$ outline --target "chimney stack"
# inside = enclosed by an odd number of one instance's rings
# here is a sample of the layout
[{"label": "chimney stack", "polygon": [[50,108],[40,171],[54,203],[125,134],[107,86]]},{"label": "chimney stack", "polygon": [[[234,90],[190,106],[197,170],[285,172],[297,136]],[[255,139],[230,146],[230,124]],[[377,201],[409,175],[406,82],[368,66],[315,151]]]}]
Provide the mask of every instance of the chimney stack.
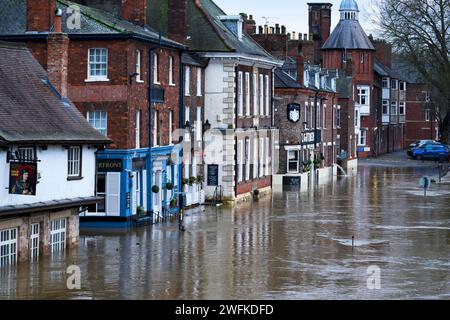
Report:
[{"label": "chimney stack", "polygon": [[304,85],[304,60],[303,49],[301,41],[299,41],[297,59],[297,82],[302,85]]},{"label": "chimney stack", "polygon": [[286,28],[283,24],[283,26],[281,26],[281,32],[284,36],[286,33]]},{"label": "chimney stack", "polygon": [[[126,20],[132,23],[143,27],[147,25],[147,0],[122,0],[121,13],[121,17]],[[182,1],[168,1],[171,2],[185,2],[184,0]]]},{"label": "chimney stack", "polygon": [[275,32],[276,34],[280,34],[280,26],[281,25],[277,24],[275,26]]},{"label": "chimney stack", "polygon": [[61,32],[61,22],[62,10],[57,10],[53,14],[55,15],[54,19],[55,23],[55,32],[49,33],[47,40],[47,72],[50,81],[63,97],[67,97],[68,69],[68,61],[69,39],[67,34]]},{"label": "chimney stack", "polygon": [[244,30],[247,34],[251,35],[256,34],[256,22],[253,18],[253,15],[249,15],[249,17],[248,19],[244,21]]},{"label": "chimney stack", "polygon": [[[187,0],[168,0],[168,35],[169,38],[183,44],[186,44],[187,38],[186,27],[187,29]],[[146,0],[143,1],[146,2]]]},{"label": "chimney stack", "polygon": [[264,31],[263,26],[259,26],[259,32],[257,33],[262,34],[264,33]]},{"label": "chimney stack", "polygon": [[48,32],[53,29],[54,24],[56,5],[56,0],[27,0],[27,31],[32,32]]}]

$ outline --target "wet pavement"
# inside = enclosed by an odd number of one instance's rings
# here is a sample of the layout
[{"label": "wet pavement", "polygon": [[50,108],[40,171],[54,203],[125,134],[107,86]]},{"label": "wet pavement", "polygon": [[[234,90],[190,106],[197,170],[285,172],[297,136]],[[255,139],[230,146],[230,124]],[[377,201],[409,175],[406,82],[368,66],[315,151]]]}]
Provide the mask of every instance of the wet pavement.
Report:
[{"label": "wet pavement", "polygon": [[[361,161],[358,176],[343,178],[320,187],[314,193],[284,192],[233,208],[200,208],[190,211],[186,217],[187,232],[179,232],[177,222],[145,227],[125,232],[109,231],[83,233],[78,247],[60,256],[42,257],[38,262],[24,263],[0,270],[0,299],[7,299],[230,299],[380,299],[423,298],[450,299],[450,185],[432,185],[426,198],[417,183],[423,175],[436,176],[435,163],[410,163],[400,154],[382,159]],[[70,265],[78,265],[81,270],[81,290],[67,290],[65,269]],[[369,290],[367,286],[367,268],[372,266],[380,268],[381,289]],[[404,165],[392,165],[391,161],[398,161]]]}]

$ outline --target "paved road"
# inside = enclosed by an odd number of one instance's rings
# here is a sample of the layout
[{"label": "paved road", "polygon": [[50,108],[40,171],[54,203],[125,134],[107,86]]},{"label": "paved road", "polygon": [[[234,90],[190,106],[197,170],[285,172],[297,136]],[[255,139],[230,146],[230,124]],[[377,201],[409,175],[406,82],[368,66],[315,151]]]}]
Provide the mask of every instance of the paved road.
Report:
[{"label": "paved road", "polygon": [[400,167],[437,167],[438,162],[428,160],[424,161],[420,161],[411,159],[406,155],[406,150],[401,150],[403,151],[399,151],[387,154],[382,155],[377,158],[363,159],[359,160],[358,163],[359,166],[379,166]]}]

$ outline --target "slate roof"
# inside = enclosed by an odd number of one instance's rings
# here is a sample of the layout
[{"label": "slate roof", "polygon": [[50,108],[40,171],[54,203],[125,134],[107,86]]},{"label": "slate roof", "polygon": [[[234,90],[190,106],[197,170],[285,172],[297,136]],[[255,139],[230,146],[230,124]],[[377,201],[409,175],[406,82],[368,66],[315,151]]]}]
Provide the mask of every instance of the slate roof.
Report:
[{"label": "slate roof", "polygon": [[243,33],[242,41],[238,39],[236,35],[231,32],[219,18],[219,16],[223,16],[227,14],[211,0],[188,0],[188,14],[187,33],[190,38],[187,43],[190,50],[200,52],[236,52],[276,60],[249,36],[245,33]]},{"label": "slate roof", "polygon": [[400,57],[396,57],[394,56],[392,64],[392,69],[396,71],[395,72],[401,76],[401,78],[407,80],[408,83],[415,84],[426,84],[428,83],[413,65],[410,64]]},{"label": "slate roof", "polygon": [[69,100],[63,99],[49,81],[45,71],[23,44],[0,42],[0,145],[5,145],[21,143],[46,143],[51,144],[78,143],[109,144],[110,140],[91,127],[83,116]]},{"label": "slate roof", "polygon": [[[159,34],[148,27],[144,28],[127,21],[118,17],[112,13],[98,9],[81,5],[67,0],[57,0],[57,7],[63,11],[62,21],[67,21],[67,8],[71,5],[75,5],[81,8],[81,29],[69,29],[66,23],[62,23],[63,31],[71,36],[94,35],[103,35],[112,36],[116,35],[131,36],[144,40],[155,42],[159,42],[160,38]],[[26,4],[27,0],[0,0],[0,35],[14,35],[33,34],[26,32]],[[161,36],[161,43],[164,45],[183,48],[184,46],[174,41]]]},{"label": "slate roof", "polygon": [[374,71],[380,75],[384,77],[389,77],[400,80],[404,81],[409,82],[409,78],[404,75],[393,68],[389,68],[381,63],[379,61],[375,60],[374,65]]},{"label": "slate roof", "polygon": [[187,65],[195,66],[200,67],[206,67],[208,63],[207,59],[199,57],[199,56],[194,53],[183,52],[181,62],[182,60],[182,64]]},{"label": "slate roof", "polygon": [[341,20],[335,28],[330,36],[323,46],[321,50],[346,49],[376,50],[375,48],[357,20]]},{"label": "slate roof", "polygon": [[296,89],[307,88],[299,83],[292,77],[287,74],[283,71],[281,69],[277,68],[275,71],[274,84],[275,88],[284,88],[288,89],[289,88],[294,88]]}]

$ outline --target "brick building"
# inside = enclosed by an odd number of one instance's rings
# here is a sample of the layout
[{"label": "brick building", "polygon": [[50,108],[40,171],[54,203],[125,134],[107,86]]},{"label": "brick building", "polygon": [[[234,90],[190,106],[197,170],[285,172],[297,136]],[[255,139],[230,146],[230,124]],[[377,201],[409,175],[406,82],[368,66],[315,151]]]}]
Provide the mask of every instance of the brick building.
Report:
[{"label": "brick building", "polygon": [[406,83],[397,77],[390,69],[390,63],[391,47],[385,43],[381,42],[374,46],[372,39],[367,36],[359,23],[359,9],[355,0],[343,0],[340,7],[341,18],[338,24],[323,46],[323,67],[328,68],[344,69],[349,60],[352,64],[355,107],[355,129],[358,158],[364,158],[403,148],[405,115],[407,108],[405,100]]},{"label": "brick building", "polygon": [[[26,42],[34,56],[52,75],[52,68],[61,68],[65,71],[62,77],[67,77],[67,88],[59,83],[61,79],[54,79],[55,85],[63,95],[67,95],[95,128],[113,140],[111,148],[98,154],[97,182],[97,194],[105,198],[105,202],[93,208],[82,219],[88,226],[107,221],[126,225],[139,216],[150,212],[146,219],[158,218],[173,211],[167,207],[181,187],[181,149],[177,144],[178,138],[170,133],[179,127],[182,87],[180,80],[181,53],[184,49],[183,45],[162,36],[148,27],[146,19],[146,0],[118,2],[93,1],[95,8],[64,0],[43,1],[21,1],[2,1],[0,9],[4,18],[0,24],[0,33],[4,39]],[[55,8],[62,17],[61,31],[55,40],[49,37],[49,31],[58,28],[54,19]],[[53,57],[58,51],[65,52],[67,58],[58,65],[53,64]],[[118,9],[117,14],[98,9],[107,4],[106,9]],[[164,187],[167,181],[173,182],[175,188],[168,190]],[[90,5],[91,1],[85,0],[80,2]],[[10,23],[13,18],[16,23]]]},{"label": "brick building", "polygon": [[439,112],[437,108],[432,101],[435,93],[432,87],[423,78],[414,67],[402,61],[399,57],[395,57],[393,63],[393,68],[395,72],[405,79],[408,79],[408,89],[406,93],[406,102],[408,106],[408,111],[406,114],[406,123],[404,147],[407,147],[411,144],[419,140],[439,140],[440,135],[438,122],[435,115]]}]

